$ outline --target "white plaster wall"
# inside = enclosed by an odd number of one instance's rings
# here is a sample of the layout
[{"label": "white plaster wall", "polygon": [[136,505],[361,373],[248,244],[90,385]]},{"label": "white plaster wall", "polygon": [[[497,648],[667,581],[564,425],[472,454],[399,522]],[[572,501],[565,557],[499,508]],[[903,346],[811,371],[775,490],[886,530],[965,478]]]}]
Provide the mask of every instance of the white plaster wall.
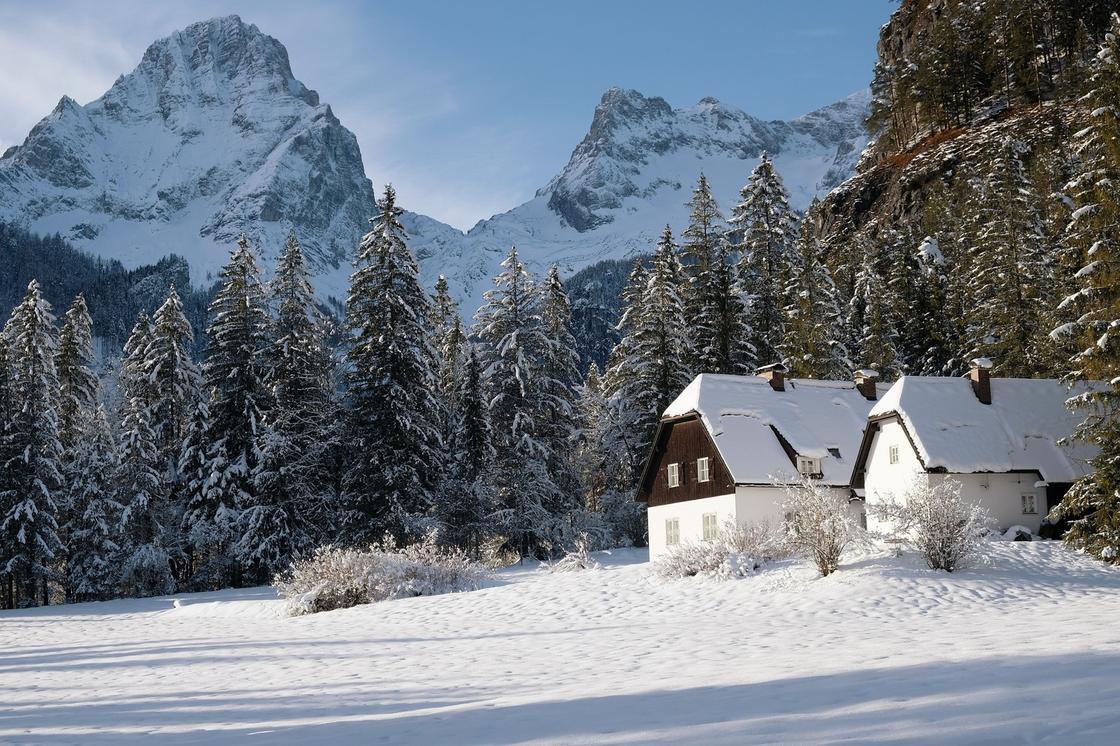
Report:
[{"label": "white plaster wall", "polygon": [[[736,493],[647,508],[650,560],[655,560],[667,550],[665,542],[665,521],[674,518],[679,519],[680,543],[699,543],[703,541],[703,515],[714,512],[717,516],[717,525],[722,526],[727,519],[734,519],[738,525],[756,524],[766,522],[775,530],[780,530],[784,523],[784,514],[782,507],[786,499],[785,487],[749,486],[736,486]],[[856,501],[849,504],[853,517],[857,522],[864,511],[862,503]],[[847,498],[851,492],[847,487],[831,489],[837,494]]]},{"label": "white plaster wall", "polygon": [[[1045,513],[1045,489],[1033,487],[1039,476],[1033,473],[975,474],[925,474],[919,461],[901,425],[896,422],[883,422],[872,440],[865,469],[865,494],[868,505],[872,506],[893,495],[900,500],[914,479],[927,479],[932,485],[949,478],[960,483],[962,497],[972,502],[978,502],[990,512],[999,528],[1005,529],[1012,525],[1024,525],[1037,533]],[[1023,515],[1021,496],[1025,494],[1034,494],[1038,513]],[[874,531],[885,531],[891,528],[875,518],[871,509],[868,516],[868,528]],[[899,451],[899,464],[889,464],[889,447],[897,444]]]},{"label": "white plaster wall", "polygon": [[720,526],[727,520],[735,517],[736,505],[736,494],[716,496],[651,507],[647,510],[650,560],[654,560],[666,551],[665,536],[665,523],[667,519],[679,518],[680,543],[700,543],[703,539],[703,514],[710,513],[717,513],[717,522]]},{"label": "white plaster wall", "polygon": [[[929,475],[932,483],[951,478],[961,484],[961,494],[964,499],[984,506],[1002,531],[1013,525],[1023,525],[1037,534],[1046,510],[1045,488],[1037,488],[1033,486],[1040,478],[1037,473],[1001,473],[997,474],[965,474]],[[1022,495],[1031,494],[1035,495],[1036,513],[1027,515],[1022,512]]]}]

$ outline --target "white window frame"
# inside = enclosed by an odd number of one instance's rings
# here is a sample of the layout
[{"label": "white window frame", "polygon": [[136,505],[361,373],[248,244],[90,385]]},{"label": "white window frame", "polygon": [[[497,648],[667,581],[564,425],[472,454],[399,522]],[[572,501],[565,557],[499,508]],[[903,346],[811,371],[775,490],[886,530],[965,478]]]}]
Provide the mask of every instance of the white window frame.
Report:
[{"label": "white window frame", "polygon": [[[1021,495],[1022,511],[1024,515],[1037,515],[1037,496],[1033,494],[1025,493]],[[1029,506],[1030,510],[1027,509]]]},{"label": "white window frame", "polygon": [[702,514],[702,536],[704,541],[713,541],[717,539],[719,534],[718,516],[715,512]]},{"label": "white window frame", "polygon": [[668,464],[667,469],[667,483],[669,488],[676,488],[681,485],[680,464],[676,462]]},{"label": "white window frame", "polygon": [[680,535],[679,518],[674,518],[665,519],[665,542],[666,546],[675,546],[680,544]]},{"label": "white window frame", "polygon": [[697,483],[704,483],[710,481],[710,457],[701,457],[697,459]]},{"label": "white window frame", "polygon": [[799,475],[809,477],[814,477],[821,474],[821,462],[819,458],[801,456],[797,456],[797,468]]},{"label": "white window frame", "polygon": [[900,463],[900,453],[898,445],[890,445],[888,449],[888,459],[890,464],[896,464]]}]

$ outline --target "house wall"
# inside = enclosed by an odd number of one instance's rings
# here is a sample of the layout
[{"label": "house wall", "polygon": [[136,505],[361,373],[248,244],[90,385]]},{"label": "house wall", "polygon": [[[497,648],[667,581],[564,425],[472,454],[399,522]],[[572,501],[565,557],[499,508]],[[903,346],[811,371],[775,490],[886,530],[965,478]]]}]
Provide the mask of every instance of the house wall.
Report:
[{"label": "house wall", "polygon": [[[1040,478],[1037,473],[951,474],[926,474],[904,429],[898,421],[885,421],[880,423],[869,448],[865,471],[865,492],[868,505],[872,506],[889,498],[901,499],[914,479],[926,479],[932,485],[950,478],[960,484],[962,497],[971,502],[977,502],[987,509],[1001,530],[1014,525],[1023,525],[1037,533],[1046,512],[1046,489],[1033,486]],[[1037,513],[1025,515],[1022,510],[1022,495],[1034,494]],[[883,531],[891,528],[875,518],[873,510],[869,510],[868,528]],[[899,462],[894,464],[889,463],[889,450],[892,445],[898,446]]]},{"label": "house wall", "polygon": [[[679,519],[680,543],[699,543],[703,541],[703,515],[710,513],[717,514],[717,523],[722,527],[726,520],[732,519],[739,525],[756,524],[766,522],[775,530],[780,530],[784,522],[782,506],[786,499],[786,488],[777,486],[735,486],[735,493],[648,507],[648,525],[650,559],[655,560],[668,549],[665,543],[666,521],[673,518]],[[857,501],[850,504],[853,517],[858,520],[863,512],[863,505]],[[837,494],[846,498],[850,491],[844,488],[830,488]]]},{"label": "house wall", "polygon": [[647,513],[650,560],[655,560],[667,550],[666,540],[666,521],[676,517],[679,521],[680,543],[700,543],[703,539],[703,515],[709,513],[717,513],[717,523],[721,525],[727,520],[736,517],[736,494],[731,493],[722,495],[649,507]]}]

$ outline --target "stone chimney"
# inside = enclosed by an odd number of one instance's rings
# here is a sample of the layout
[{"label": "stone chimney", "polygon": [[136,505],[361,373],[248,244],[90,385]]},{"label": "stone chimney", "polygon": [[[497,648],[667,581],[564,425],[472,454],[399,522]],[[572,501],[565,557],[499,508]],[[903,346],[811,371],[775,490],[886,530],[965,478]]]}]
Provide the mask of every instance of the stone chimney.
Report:
[{"label": "stone chimney", "polygon": [[781,362],[763,366],[757,370],[757,375],[768,381],[773,390],[780,392],[784,391],[784,381],[785,373],[788,369]]},{"label": "stone chimney", "polygon": [[870,369],[863,369],[855,371],[854,376],[855,386],[858,392],[866,399],[874,402],[877,398],[876,382],[880,375],[877,371]]},{"label": "stone chimney", "polygon": [[969,378],[975,395],[980,403],[987,405],[992,403],[990,372],[993,364],[991,360],[985,357],[972,359],[970,366]]}]

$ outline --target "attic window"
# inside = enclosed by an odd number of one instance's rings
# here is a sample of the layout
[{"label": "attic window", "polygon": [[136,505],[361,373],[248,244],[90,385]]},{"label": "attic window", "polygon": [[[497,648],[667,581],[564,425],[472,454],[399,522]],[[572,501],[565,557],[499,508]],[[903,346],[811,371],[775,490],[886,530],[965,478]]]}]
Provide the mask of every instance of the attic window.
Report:
[{"label": "attic window", "polygon": [[697,459],[697,481],[701,483],[708,482],[710,479],[710,461],[708,457],[702,457]]},{"label": "attic window", "polygon": [[900,459],[899,458],[899,447],[896,445],[891,445],[888,450],[889,460],[889,464],[898,464]]},{"label": "attic window", "polygon": [[837,459],[841,459],[841,453],[839,448],[835,447],[829,447],[827,450],[832,457]]},{"label": "attic window", "polygon": [[819,458],[800,456],[797,457],[797,469],[799,474],[804,477],[817,478],[821,477],[821,463]]},{"label": "attic window", "polygon": [[667,472],[668,488],[680,487],[680,467],[679,463],[670,463],[667,468]]}]

